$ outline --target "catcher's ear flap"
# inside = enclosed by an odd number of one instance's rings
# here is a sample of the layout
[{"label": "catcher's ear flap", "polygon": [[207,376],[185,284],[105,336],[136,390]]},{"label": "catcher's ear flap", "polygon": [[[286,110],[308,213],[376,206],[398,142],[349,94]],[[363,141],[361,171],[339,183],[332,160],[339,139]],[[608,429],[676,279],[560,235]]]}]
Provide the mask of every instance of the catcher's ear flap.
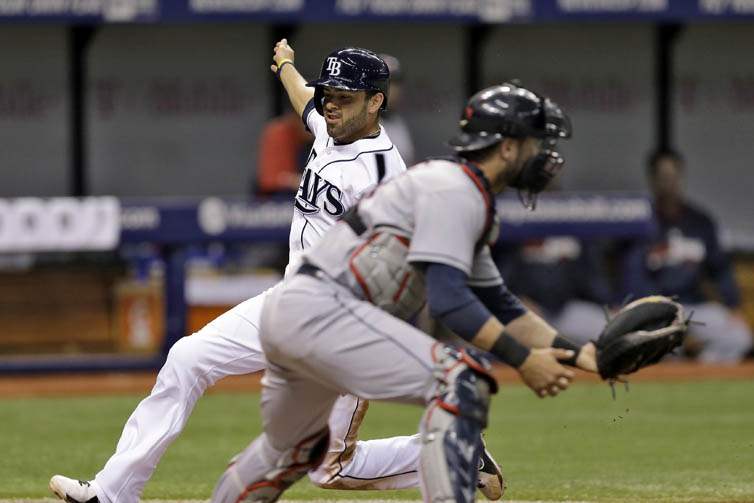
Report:
[{"label": "catcher's ear flap", "polygon": [[609,342],[614,338],[624,334],[640,330],[645,330],[649,331],[658,329],[667,326],[673,322],[678,314],[678,306],[670,302],[643,302],[629,306],[620,312],[611,320],[607,324],[597,342],[598,346],[603,345]]}]

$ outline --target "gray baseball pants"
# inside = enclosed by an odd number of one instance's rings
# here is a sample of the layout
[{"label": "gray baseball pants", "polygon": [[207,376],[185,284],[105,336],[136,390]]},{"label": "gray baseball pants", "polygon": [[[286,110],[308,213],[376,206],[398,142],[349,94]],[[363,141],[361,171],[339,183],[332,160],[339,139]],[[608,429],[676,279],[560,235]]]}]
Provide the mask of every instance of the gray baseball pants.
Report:
[{"label": "gray baseball pants", "polygon": [[358,299],[347,289],[329,280],[298,274],[289,279],[266,298],[261,320],[261,343],[269,364],[264,380],[261,403],[264,433],[249,445],[226,471],[215,490],[212,502],[237,501],[249,485],[259,481],[280,467],[279,463],[304,439],[316,435],[326,427],[332,407],[339,394],[348,393],[369,400],[387,400],[424,406],[433,395],[436,383],[433,373],[432,347],[437,342],[426,334],[369,303]]}]

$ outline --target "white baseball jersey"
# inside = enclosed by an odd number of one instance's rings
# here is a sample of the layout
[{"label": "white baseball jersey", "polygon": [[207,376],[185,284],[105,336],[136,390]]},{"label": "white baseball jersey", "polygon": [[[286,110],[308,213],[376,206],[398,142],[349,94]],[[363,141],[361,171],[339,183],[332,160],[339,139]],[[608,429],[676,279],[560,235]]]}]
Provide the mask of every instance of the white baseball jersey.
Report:
[{"label": "white baseball jersey", "polygon": [[[267,366],[259,338],[261,310],[269,290],[225,312],[193,336],[183,338],[173,346],[151,394],[143,400],[128,419],[115,452],[91,484],[101,503],[137,503],[144,487],[167,448],[183,429],[196,402],[207,388],[223,377],[261,371]],[[362,139],[347,145],[335,145],[327,133],[324,119],[315,110],[311,101],[303,115],[309,128],[317,136],[296,198],[290,241],[290,261],[295,264],[302,250],[318,241],[324,232],[365,193],[379,183],[405,171],[405,164],[383,129],[377,137]],[[328,473],[322,483],[330,483],[347,475],[371,488],[401,488],[417,486],[416,464],[419,442],[405,442],[402,438],[355,444],[356,425],[352,425],[352,410],[360,401],[351,397],[341,397],[338,410],[333,416],[333,433],[331,450],[344,451],[348,441],[350,458],[338,457],[338,477]],[[403,478],[379,478],[384,472],[404,474]]]},{"label": "white baseball jersey", "polygon": [[406,170],[406,165],[382,126],[378,136],[364,138],[348,144],[338,144],[328,135],[324,118],[315,109],[311,100],[302,115],[309,130],[316,136],[295,200],[289,243],[289,264],[286,270],[286,275],[295,270],[300,262],[300,254],[308,247],[319,241],[320,237],[351,207],[366,193],[384,180],[390,179]]},{"label": "white baseball jersey", "polygon": [[[373,195],[362,200],[358,207],[358,213],[367,228],[386,231],[410,239],[406,258],[407,262],[429,262],[446,264],[464,271],[469,277],[469,285],[486,287],[499,285],[503,282],[486,243],[494,237],[497,225],[494,221],[493,195],[479,176],[470,168],[453,161],[439,159],[426,161],[415,166],[403,175],[380,187]],[[306,260],[322,269],[330,276],[346,284],[353,284],[344,278],[350,274],[349,258],[370,236],[369,231],[357,237],[344,223],[334,228],[326,245],[315,246],[304,255]]]}]

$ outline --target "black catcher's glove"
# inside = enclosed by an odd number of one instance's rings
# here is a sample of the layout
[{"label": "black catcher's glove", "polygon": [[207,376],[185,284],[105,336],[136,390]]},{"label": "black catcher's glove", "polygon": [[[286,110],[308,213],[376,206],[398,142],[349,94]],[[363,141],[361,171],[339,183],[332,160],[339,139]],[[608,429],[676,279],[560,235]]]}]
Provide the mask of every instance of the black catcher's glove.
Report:
[{"label": "black catcher's glove", "polygon": [[672,299],[662,296],[648,296],[632,302],[620,310],[607,324],[596,342],[598,371],[603,379],[614,379],[621,375],[633,373],[644,367],[657,363],[661,358],[681,344],[686,334],[688,320],[684,318],[683,307]]}]

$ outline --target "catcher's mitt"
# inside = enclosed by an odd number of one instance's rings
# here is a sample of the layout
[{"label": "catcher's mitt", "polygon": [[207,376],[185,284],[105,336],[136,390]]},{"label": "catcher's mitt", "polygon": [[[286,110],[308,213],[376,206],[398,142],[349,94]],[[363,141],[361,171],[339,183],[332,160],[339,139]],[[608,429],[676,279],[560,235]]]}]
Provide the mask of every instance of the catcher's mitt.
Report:
[{"label": "catcher's mitt", "polygon": [[632,302],[620,310],[607,324],[596,342],[598,371],[603,379],[614,379],[621,375],[629,374],[657,362],[664,356],[682,343],[686,333],[688,322],[684,317],[682,306],[671,299],[663,296],[648,296]]}]

